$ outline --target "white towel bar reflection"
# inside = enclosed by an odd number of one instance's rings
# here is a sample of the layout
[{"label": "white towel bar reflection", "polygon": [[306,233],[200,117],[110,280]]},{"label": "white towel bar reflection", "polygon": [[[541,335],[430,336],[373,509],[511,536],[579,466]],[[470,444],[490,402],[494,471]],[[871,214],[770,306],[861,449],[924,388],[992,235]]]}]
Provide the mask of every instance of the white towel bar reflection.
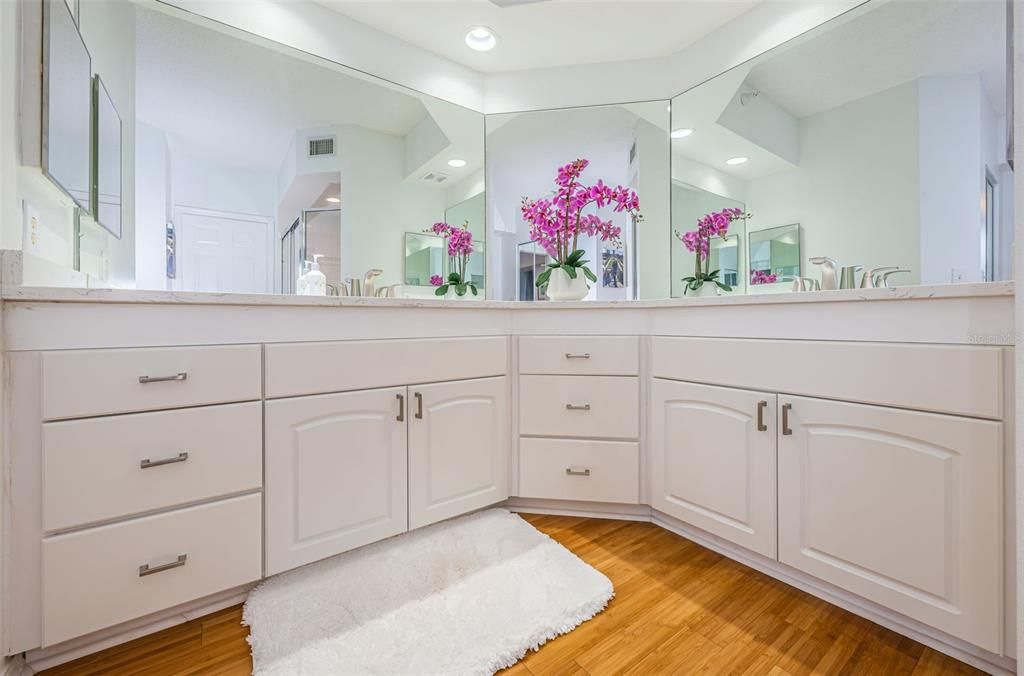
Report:
[{"label": "white towel bar reflection", "polygon": [[169,376],[139,376],[139,383],[143,384],[159,382],[178,381],[185,381],[187,378],[187,372],[182,372]]}]

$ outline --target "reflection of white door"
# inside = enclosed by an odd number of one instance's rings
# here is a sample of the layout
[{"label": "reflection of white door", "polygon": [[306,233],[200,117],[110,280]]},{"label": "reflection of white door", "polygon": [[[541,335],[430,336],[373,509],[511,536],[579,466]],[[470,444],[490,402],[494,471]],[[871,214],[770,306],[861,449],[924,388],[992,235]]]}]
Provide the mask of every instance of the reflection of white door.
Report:
[{"label": "reflection of white door", "polygon": [[174,210],[174,221],[178,233],[177,278],[176,290],[188,291],[248,293],[266,293],[270,291],[271,272],[270,241],[272,221],[264,217],[178,206]]}]

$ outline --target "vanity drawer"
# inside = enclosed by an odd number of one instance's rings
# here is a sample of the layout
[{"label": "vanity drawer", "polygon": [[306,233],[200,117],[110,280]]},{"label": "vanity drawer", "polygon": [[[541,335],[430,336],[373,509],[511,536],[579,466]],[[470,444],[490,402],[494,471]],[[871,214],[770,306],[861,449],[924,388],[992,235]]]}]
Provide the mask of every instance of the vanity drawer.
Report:
[{"label": "vanity drawer", "polygon": [[44,530],[53,531],[258,488],[262,485],[262,419],[260,402],[246,403],[80,420],[43,423],[42,445]]},{"label": "vanity drawer", "polygon": [[506,336],[397,340],[384,340],[275,344],[266,346],[266,398],[275,398],[380,388],[422,383],[462,380],[506,375],[508,370],[508,344]]},{"label": "vanity drawer", "polygon": [[520,487],[519,496],[524,497],[639,504],[639,448],[636,442],[621,442],[522,438],[520,442],[519,457]]},{"label": "vanity drawer", "polygon": [[[42,546],[43,586],[43,647],[254,581],[261,577],[261,495],[255,494],[45,539]],[[149,565],[148,575],[141,567]]]},{"label": "vanity drawer", "polygon": [[639,374],[639,339],[634,336],[524,336],[519,339],[519,373],[526,374],[602,375],[618,375],[635,376]]},{"label": "vanity drawer", "polygon": [[559,376],[525,375],[520,378],[520,433],[525,435],[631,439],[638,438],[638,411],[639,401],[638,378],[609,376]]},{"label": "vanity drawer", "polygon": [[260,399],[261,395],[261,347],[257,345],[57,351],[42,353],[42,415],[48,420],[142,411]]}]

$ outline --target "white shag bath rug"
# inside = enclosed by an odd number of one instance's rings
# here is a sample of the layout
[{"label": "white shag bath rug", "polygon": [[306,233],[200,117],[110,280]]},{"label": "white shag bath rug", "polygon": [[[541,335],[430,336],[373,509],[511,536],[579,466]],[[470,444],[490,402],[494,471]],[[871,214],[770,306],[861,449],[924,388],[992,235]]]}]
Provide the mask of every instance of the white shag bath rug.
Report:
[{"label": "white shag bath rug", "polygon": [[518,661],[528,651],[574,628],[603,610],[615,592],[609,579],[519,517],[502,509],[492,509],[414,531],[268,579],[251,592],[244,608],[243,623],[248,625],[256,676],[440,676],[489,675]]}]

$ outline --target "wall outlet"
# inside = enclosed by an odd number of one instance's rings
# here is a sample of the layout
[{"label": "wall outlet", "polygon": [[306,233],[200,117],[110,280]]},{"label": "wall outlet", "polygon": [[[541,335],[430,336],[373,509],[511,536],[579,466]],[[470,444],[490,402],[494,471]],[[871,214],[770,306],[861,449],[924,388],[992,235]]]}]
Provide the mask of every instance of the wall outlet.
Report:
[{"label": "wall outlet", "polygon": [[39,211],[30,203],[26,199],[23,202],[23,250],[29,251],[39,246],[42,232],[42,223]]}]

